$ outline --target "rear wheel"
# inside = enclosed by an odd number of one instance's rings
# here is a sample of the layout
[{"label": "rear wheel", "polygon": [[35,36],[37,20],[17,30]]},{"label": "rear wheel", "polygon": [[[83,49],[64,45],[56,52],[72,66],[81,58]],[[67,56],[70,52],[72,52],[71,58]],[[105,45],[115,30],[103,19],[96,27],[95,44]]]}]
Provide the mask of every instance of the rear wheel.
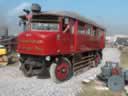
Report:
[{"label": "rear wheel", "polygon": [[101,58],[100,54],[97,53],[95,59],[95,66],[98,66],[101,62]]},{"label": "rear wheel", "polygon": [[53,80],[57,83],[68,80],[71,76],[72,70],[71,64],[69,60],[66,58],[62,58],[59,63],[55,63],[51,64],[50,69],[50,75]]}]

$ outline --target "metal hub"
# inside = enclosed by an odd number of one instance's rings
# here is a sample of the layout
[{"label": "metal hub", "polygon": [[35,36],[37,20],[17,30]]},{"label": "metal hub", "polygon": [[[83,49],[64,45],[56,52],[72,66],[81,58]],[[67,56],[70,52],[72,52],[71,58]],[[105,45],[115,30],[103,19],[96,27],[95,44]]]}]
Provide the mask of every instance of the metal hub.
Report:
[{"label": "metal hub", "polygon": [[56,77],[60,80],[65,80],[67,77],[69,73],[69,66],[66,62],[62,62],[62,63],[57,65],[56,70]]},{"label": "metal hub", "polygon": [[26,71],[29,71],[31,67],[31,65],[29,64],[25,64],[24,66]]}]

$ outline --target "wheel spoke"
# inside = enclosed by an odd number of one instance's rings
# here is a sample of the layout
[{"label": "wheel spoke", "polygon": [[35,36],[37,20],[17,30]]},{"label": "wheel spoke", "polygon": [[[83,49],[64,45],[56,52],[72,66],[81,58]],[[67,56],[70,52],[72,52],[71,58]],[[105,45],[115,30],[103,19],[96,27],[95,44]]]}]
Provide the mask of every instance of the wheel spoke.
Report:
[{"label": "wheel spoke", "polygon": [[[50,74],[54,81],[60,81],[58,82],[64,81],[68,79],[69,79],[69,78],[71,74],[71,63],[67,60],[69,59],[64,58],[60,59],[63,60],[58,63],[53,63],[53,65],[51,65],[50,69],[50,71],[51,69]],[[52,68],[53,68],[53,69],[52,70]]]},{"label": "wheel spoke", "polygon": [[59,80],[67,78],[68,72],[69,71],[67,71],[69,66],[67,65],[69,64],[62,62],[64,63],[59,64],[56,69],[56,74],[57,78],[61,79]]}]

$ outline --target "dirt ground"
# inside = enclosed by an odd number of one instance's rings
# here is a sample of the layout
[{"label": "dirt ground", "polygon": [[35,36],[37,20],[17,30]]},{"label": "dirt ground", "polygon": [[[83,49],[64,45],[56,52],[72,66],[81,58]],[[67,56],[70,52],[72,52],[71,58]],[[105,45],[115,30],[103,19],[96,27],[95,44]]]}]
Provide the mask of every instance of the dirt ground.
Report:
[{"label": "dirt ground", "polygon": [[[15,65],[10,65],[5,67],[1,67],[0,70],[0,96],[79,96],[79,92],[80,94],[82,84],[81,81],[86,78],[91,78],[89,77],[95,76],[100,73],[100,66],[96,68],[93,68],[87,71],[82,73],[82,74],[75,76],[69,80],[65,82],[58,84],[54,83],[48,76],[46,79],[45,75],[42,79],[39,79],[35,77],[30,78],[26,78],[19,69],[19,65],[17,64],[13,64]],[[103,65],[105,61],[111,59],[117,61],[117,62],[121,60],[119,60],[120,53],[118,49],[112,48],[105,48],[103,52],[103,60],[101,66]]]}]

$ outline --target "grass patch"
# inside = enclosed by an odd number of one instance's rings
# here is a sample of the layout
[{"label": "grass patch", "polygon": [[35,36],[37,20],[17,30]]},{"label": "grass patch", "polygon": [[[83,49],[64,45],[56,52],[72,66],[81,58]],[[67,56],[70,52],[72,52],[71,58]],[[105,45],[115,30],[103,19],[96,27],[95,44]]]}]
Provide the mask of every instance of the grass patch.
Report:
[{"label": "grass patch", "polygon": [[113,93],[111,91],[107,90],[96,90],[95,87],[96,86],[95,82],[91,82],[91,83],[84,85],[83,85],[79,96],[113,96]]},{"label": "grass patch", "polygon": [[121,63],[121,67],[126,68],[128,68],[128,49],[123,49],[121,52],[121,58],[120,56]]},{"label": "grass patch", "polygon": [[[126,95],[125,92],[121,92],[123,93],[120,95],[116,95],[112,92],[109,90],[99,90],[95,89],[96,84],[94,83],[96,82],[92,82],[88,84],[84,84],[83,83],[82,88],[80,92],[79,96],[124,96],[128,96],[128,94]],[[121,62],[121,67],[123,68],[127,68],[128,70],[128,48],[124,48],[126,49],[122,49],[121,52],[120,60]]]}]

